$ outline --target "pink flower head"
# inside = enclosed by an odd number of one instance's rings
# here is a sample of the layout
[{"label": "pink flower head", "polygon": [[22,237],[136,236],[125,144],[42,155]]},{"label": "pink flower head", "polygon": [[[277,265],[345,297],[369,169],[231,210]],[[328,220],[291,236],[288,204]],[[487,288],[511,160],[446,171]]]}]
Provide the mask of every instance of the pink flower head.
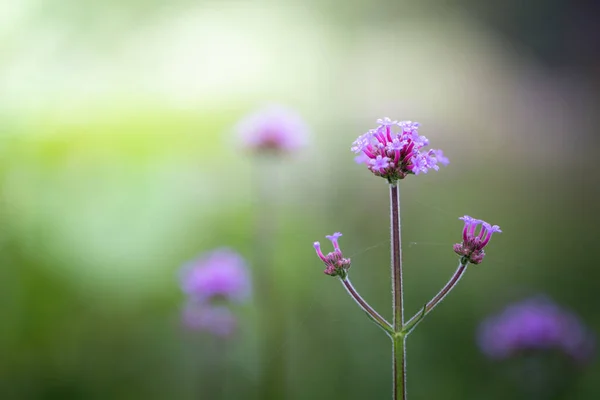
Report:
[{"label": "pink flower head", "polygon": [[489,317],[481,324],[478,333],[478,342],[481,349],[488,357],[499,360],[526,353],[556,350],[578,362],[584,362],[590,359],[593,353],[595,342],[592,335],[575,314],[558,306],[545,296],[537,296],[508,306],[500,314]]},{"label": "pink flower head", "polygon": [[[454,245],[454,251],[459,255],[465,258],[465,262],[469,262],[475,264],[481,263],[485,255],[484,248],[489,242],[493,233],[497,232],[501,233],[500,227],[497,225],[491,225],[484,221],[465,215],[459,219],[463,220],[465,224],[463,230],[462,235],[463,241]],[[477,232],[477,230],[480,224],[481,226]]]},{"label": "pink flower head", "polygon": [[265,151],[278,153],[285,152],[295,152],[306,144],[308,128],[302,118],[294,111],[288,108],[278,105],[270,105],[254,113],[247,116],[238,124],[237,129],[244,147],[257,152]]},{"label": "pink flower head", "polygon": [[352,145],[351,151],[359,155],[354,159],[359,163],[364,163],[371,172],[386,179],[390,182],[394,182],[411,174],[417,175],[421,173],[427,173],[430,169],[439,170],[438,164],[446,165],[450,162],[443,154],[441,150],[430,150],[422,152],[422,148],[428,145],[429,141],[426,137],[419,134],[419,123],[411,121],[394,121],[388,118],[376,120],[379,126],[358,137]]},{"label": "pink flower head", "polygon": [[324,255],[321,250],[319,242],[314,242],[313,246],[315,249],[317,254],[325,264],[326,268],[323,273],[332,276],[339,276],[343,278],[347,275],[347,270],[350,268],[351,262],[349,258],[344,258],[338,243],[338,239],[343,235],[341,233],[337,232],[332,235],[325,237],[333,243],[334,251]]},{"label": "pink flower head", "polygon": [[244,259],[237,253],[230,249],[225,248],[221,248],[206,254],[184,266],[181,275],[181,285],[184,292],[192,298],[200,302],[209,301],[218,298],[240,302],[245,300],[249,297],[250,291],[250,279]]},{"label": "pink flower head", "polygon": [[206,331],[217,336],[229,336],[235,331],[237,324],[236,318],[227,306],[221,305],[212,305],[192,300],[185,304],[182,315],[182,320],[185,327],[193,330]]}]

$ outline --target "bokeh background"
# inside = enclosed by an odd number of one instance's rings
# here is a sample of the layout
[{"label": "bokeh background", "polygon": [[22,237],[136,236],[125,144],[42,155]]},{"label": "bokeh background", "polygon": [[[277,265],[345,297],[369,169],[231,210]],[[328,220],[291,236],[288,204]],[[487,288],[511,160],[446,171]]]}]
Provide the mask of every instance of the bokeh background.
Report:
[{"label": "bokeh background", "polygon": [[[597,168],[600,50],[597,3],[580,1],[342,1],[338,0],[270,1],[127,1],[20,0],[0,2],[0,399],[259,399],[261,375],[273,361],[285,372],[285,399],[383,399],[391,397],[390,341],[363,316],[336,281],[324,275],[311,243],[335,231],[343,231],[342,248],[353,259],[352,279],[364,297],[385,316],[390,316],[388,191],[385,182],[354,163],[349,144],[382,116],[421,121],[423,133],[452,160],[448,168],[401,182],[406,310],[411,315],[441,287],[453,272],[457,261],[451,246],[460,239],[462,224],[457,217],[468,214],[502,226],[504,233],[493,238],[484,264],[470,269],[458,288],[408,339],[408,388],[412,399],[525,399],[511,377],[513,366],[489,361],[478,350],[475,339],[478,322],[511,301],[543,292],[580,315],[593,332],[599,331],[597,250],[600,189]],[[176,279],[179,266],[199,254],[222,245],[233,247],[248,259],[255,277],[270,275],[286,339],[266,353],[260,351],[261,318],[269,309],[254,302],[239,308],[240,329],[232,339],[222,340],[184,329],[179,321],[183,298]],[[259,162],[242,151],[232,129],[240,118],[267,102],[278,102],[297,109],[311,128],[310,146],[289,158]],[[254,260],[260,210],[266,209],[258,196],[260,184],[270,187],[269,214],[273,224],[271,267]],[[600,398],[599,365],[593,362],[576,373],[563,400]]]}]

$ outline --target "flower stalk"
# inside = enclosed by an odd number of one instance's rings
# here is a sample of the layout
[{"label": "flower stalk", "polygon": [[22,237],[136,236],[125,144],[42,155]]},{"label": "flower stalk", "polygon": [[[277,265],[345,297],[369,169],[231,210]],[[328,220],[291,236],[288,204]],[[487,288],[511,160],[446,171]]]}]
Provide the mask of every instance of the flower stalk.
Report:
[{"label": "flower stalk", "polygon": [[403,306],[402,263],[400,214],[399,193],[397,182],[390,183],[390,196],[391,240],[391,268],[392,282],[393,304],[393,323],[395,331],[398,332],[402,329],[403,323]]},{"label": "flower stalk", "polygon": [[400,213],[399,190],[397,180],[390,183],[390,219],[391,235],[391,269],[393,301],[393,323],[395,334],[392,339],[393,343],[393,399],[406,399],[406,377],[405,340],[403,332],[404,321],[403,298],[403,278],[402,269],[401,230]]},{"label": "flower stalk", "polygon": [[393,299],[392,307],[393,319],[391,324],[378,314],[355,290],[348,277],[351,260],[343,256],[338,241],[342,234],[338,232],[326,237],[332,242],[333,251],[326,254],[322,252],[319,242],[314,242],[313,247],[325,266],[324,274],[338,277],[349,294],[373,322],[383,329],[392,340],[393,378],[393,400],[406,400],[406,338],[425,317],[443,300],[458,283],[466,270],[469,263],[478,264],[482,262],[485,255],[484,248],[489,242],[493,233],[502,231],[497,225],[491,225],[484,221],[467,216],[459,218],[465,222],[462,234],[462,243],[455,244],[453,248],[460,260],[457,270],[444,287],[411,318],[405,324],[403,305],[403,284],[399,181],[410,175],[418,175],[433,170],[439,170],[439,164],[446,165],[450,163],[441,150],[423,150],[429,143],[427,138],[418,134],[419,124],[411,121],[392,121],[388,117],[377,121],[380,125],[361,136],[354,142],[351,150],[357,154],[356,162],[367,165],[367,169],[375,175],[386,179],[389,184],[390,202],[391,275]]},{"label": "flower stalk", "polygon": [[393,400],[406,400],[406,351],[405,346],[406,336],[401,332],[394,335],[392,339],[393,347],[392,354],[393,352],[393,378],[394,382],[393,389]]},{"label": "flower stalk", "polygon": [[412,317],[404,326],[403,331],[407,336],[416,326],[426,316],[444,299],[460,280],[466,270],[468,263],[461,260],[455,273],[443,288],[435,297],[426,304],[420,312]]},{"label": "flower stalk", "polygon": [[359,306],[366,314],[370,319],[382,329],[391,337],[395,334],[394,329],[391,324],[375,311],[358,293],[353,286],[348,277],[341,278],[340,276],[340,280],[348,293],[356,302]]}]

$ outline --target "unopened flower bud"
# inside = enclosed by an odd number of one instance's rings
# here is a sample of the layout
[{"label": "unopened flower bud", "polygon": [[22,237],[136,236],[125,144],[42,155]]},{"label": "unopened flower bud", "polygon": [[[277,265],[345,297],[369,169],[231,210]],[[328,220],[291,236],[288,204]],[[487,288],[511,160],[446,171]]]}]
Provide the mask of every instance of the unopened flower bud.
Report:
[{"label": "unopened flower bud", "polygon": [[342,236],[342,233],[337,232],[332,235],[325,237],[333,243],[334,251],[324,255],[321,250],[319,242],[314,242],[313,246],[315,249],[318,256],[324,263],[326,267],[324,273],[331,276],[339,276],[343,278],[347,275],[347,271],[351,265],[351,260],[348,258],[344,258],[338,243],[338,238]]},{"label": "unopened flower bud", "polygon": [[[462,235],[463,239],[462,243],[458,243],[453,246],[455,253],[463,257],[464,261],[474,264],[478,264],[482,262],[485,255],[484,248],[489,242],[493,233],[497,232],[501,233],[500,227],[497,225],[491,225],[484,221],[465,215],[464,217],[458,218],[465,222]],[[478,225],[481,225],[480,231],[476,232]]]}]

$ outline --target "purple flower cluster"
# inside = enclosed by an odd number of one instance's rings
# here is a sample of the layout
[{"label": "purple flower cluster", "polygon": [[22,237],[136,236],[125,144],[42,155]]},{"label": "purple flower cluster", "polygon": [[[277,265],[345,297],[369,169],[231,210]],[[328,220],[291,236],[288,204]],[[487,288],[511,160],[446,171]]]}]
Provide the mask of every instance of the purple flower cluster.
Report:
[{"label": "purple flower cluster", "polygon": [[419,123],[410,121],[394,121],[387,118],[377,120],[379,126],[358,137],[351,148],[354,153],[359,154],[356,158],[357,162],[366,164],[369,170],[377,176],[385,177],[390,183],[404,178],[409,174],[427,173],[429,169],[439,170],[438,164],[448,165],[449,161],[443,154],[442,150],[431,149],[422,153],[421,149],[430,143],[425,136],[421,136],[418,131]]},{"label": "purple flower cluster", "polygon": [[208,331],[216,335],[225,336],[230,334],[235,330],[236,321],[228,306],[233,303],[240,303],[245,301],[249,298],[251,290],[250,279],[245,261],[239,254],[228,248],[221,248],[208,253],[195,260],[184,265],[181,271],[181,288],[188,298],[183,314],[183,321],[186,326],[195,329]]},{"label": "purple flower cluster", "polygon": [[333,243],[334,251],[324,255],[321,250],[319,242],[314,242],[313,246],[315,249],[317,254],[325,264],[326,268],[323,273],[332,276],[339,276],[343,278],[347,275],[347,271],[351,265],[351,260],[348,258],[344,258],[338,243],[338,239],[343,235],[339,232],[337,232],[332,235],[325,237]]},{"label": "purple flower cluster", "polygon": [[305,145],[307,140],[308,129],[303,120],[296,112],[288,108],[278,105],[270,105],[254,113],[247,116],[238,123],[237,130],[244,147],[256,152],[269,152],[280,153],[296,151]]},{"label": "purple flower cluster", "polygon": [[182,288],[185,293],[199,301],[205,301],[220,297],[239,302],[248,298],[250,290],[249,278],[246,268],[245,262],[241,256],[230,249],[223,248],[215,250],[184,266],[182,272]]},{"label": "purple flower cluster", "polygon": [[[500,227],[497,225],[492,225],[482,220],[476,219],[466,215],[458,219],[463,220],[465,224],[462,233],[463,241],[454,245],[454,252],[465,258],[469,263],[478,264],[482,262],[485,255],[484,248],[489,242],[493,233],[497,232],[501,233]],[[480,230],[476,232],[477,228],[480,224],[481,226]]]},{"label": "purple flower cluster", "polygon": [[574,360],[578,362],[585,362],[591,358],[594,348],[594,340],[591,334],[575,314],[558,306],[545,296],[537,296],[509,306],[502,313],[487,318],[481,325],[478,332],[478,342],[481,349],[490,358],[499,360],[508,358],[515,355],[533,351],[546,351],[557,350]]}]

